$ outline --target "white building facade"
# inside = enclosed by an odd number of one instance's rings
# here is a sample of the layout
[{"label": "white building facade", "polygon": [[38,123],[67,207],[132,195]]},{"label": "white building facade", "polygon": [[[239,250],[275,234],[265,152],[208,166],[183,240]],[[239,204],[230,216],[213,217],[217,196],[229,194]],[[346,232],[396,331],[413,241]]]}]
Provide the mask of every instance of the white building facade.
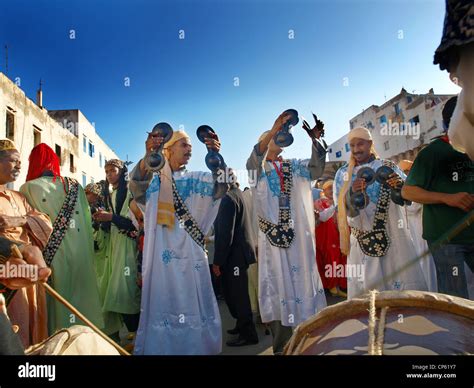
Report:
[{"label": "white building facade", "polygon": [[[413,160],[421,148],[429,143],[431,139],[443,133],[442,110],[446,101],[454,95],[435,94],[432,89],[426,94],[412,94],[403,89],[399,94],[380,106],[372,105],[361,113],[350,120],[350,129],[363,126],[370,130],[374,141],[375,149],[381,158],[390,159],[396,162],[404,159]],[[349,161],[350,150],[346,134],[329,146],[329,161]]]},{"label": "white building facade", "polygon": [[33,147],[41,143],[45,143],[53,149],[60,159],[61,175],[77,179],[83,186],[89,183],[105,179],[104,164],[106,160],[118,157],[115,153],[100,137],[93,126],[79,110],[48,111],[42,105],[42,91],[38,92],[36,103],[29,99],[21,88],[0,72],[0,138],[8,138],[14,141],[21,154],[22,168],[19,178],[10,186],[14,189],[18,189],[25,181],[28,168],[28,157]]}]

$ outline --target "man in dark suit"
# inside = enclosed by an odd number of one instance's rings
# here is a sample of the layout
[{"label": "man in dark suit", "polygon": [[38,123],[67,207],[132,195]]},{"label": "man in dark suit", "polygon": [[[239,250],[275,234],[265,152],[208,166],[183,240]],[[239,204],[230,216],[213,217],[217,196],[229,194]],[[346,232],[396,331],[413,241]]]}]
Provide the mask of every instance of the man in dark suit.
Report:
[{"label": "man in dark suit", "polygon": [[248,289],[248,281],[247,270],[250,264],[256,263],[255,245],[253,241],[251,219],[248,209],[245,205],[238,183],[235,183],[222,200],[214,225],[215,235],[215,251],[213,269],[216,276],[222,276],[222,289],[226,303],[233,318],[237,320],[235,328],[227,332],[231,334],[238,334],[237,338],[226,342],[227,346],[244,346],[258,343],[258,337],[253,319]]}]

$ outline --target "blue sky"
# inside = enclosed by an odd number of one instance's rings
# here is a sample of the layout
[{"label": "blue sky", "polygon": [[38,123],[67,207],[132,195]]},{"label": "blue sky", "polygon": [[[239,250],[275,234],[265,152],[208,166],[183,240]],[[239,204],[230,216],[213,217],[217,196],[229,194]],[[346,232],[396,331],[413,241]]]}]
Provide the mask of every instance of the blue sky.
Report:
[{"label": "blue sky", "polygon": [[[348,131],[351,118],[372,104],[381,104],[399,92],[403,85],[409,92],[426,93],[432,86],[436,93],[456,93],[460,90],[449,81],[447,73],[432,64],[433,54],[440,40],[444,15],[444,0],[378,1],[222,0],[218,1],[84,0],[78,1],[28,0],[0,1],[0,41],[2,48],[0,71],[4,72],[4,44],[9,46],[9,78],[21,77],[21,88],[33,99],[40,77],[44,80],[44,104],[47,109],[80,109],[95,126],[102,138],[123,158],[138,161],[144,151],[145,132],[161,121],[167,121],[176,129],[181,125],[192,135],[194,150],[189,169],[204,169],[205,147],[196,139],[195,130],[201,124],[211,125],[221,137],[223,155],[228,165],[244,170],[246,160],[260,133],[270,128],[278,114],[292,107],[308,118],[314,110],[326,124],[326,140],[330,144]],[[306,135],[299,125],[295,132],[295,143],[283,153],[289,157],[308,157],[310,148]],[[289,39],[289,30],[294,30],[294,39]],[[70,30],[75,32],[75,39],[70,39]],[[125,77],[130,78],[130,86],[125,85]],[[184,30],[184,39],[180,39],[179,31]],[[235,77],[239,77],[239,86],[235,86]]]}]

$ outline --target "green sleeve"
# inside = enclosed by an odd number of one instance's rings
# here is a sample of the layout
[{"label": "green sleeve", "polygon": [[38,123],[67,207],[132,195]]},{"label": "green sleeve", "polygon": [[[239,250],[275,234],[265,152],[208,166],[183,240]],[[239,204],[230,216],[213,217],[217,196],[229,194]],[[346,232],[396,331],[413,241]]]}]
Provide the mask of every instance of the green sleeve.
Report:
[{"label": "green sleeve", "polygon": [[431,148],[433,147],[428,146],[423,150],[419,153],[415,160],[408,176],[405,182],[405,184],[413,186],[417,186],[426,190],[430,188],[433,178],[436,173],[436,152]]}]

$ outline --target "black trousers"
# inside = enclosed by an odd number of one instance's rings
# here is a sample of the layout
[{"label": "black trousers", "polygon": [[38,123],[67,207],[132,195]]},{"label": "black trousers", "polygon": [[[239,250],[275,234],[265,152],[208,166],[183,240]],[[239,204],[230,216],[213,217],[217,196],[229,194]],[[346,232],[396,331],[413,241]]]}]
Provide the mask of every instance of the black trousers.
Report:
[{"label": "black trousers", "polygon": [[233,318],[237,320],[236,327],[239,331],[239,336],[248,340],[254,341],[258,340],[258,336],[256,330],[253,318],[248,290],[248,283],[247,268],[230,268],[221,268],[222,276],[222,290],[225,301]]},{"label": "black trousers", "polygon": [[136,313],[138,314],[122,314],[122,317],[125,324],[129,332],[136,332],[138,329],[139,323],[140,313]]}]

